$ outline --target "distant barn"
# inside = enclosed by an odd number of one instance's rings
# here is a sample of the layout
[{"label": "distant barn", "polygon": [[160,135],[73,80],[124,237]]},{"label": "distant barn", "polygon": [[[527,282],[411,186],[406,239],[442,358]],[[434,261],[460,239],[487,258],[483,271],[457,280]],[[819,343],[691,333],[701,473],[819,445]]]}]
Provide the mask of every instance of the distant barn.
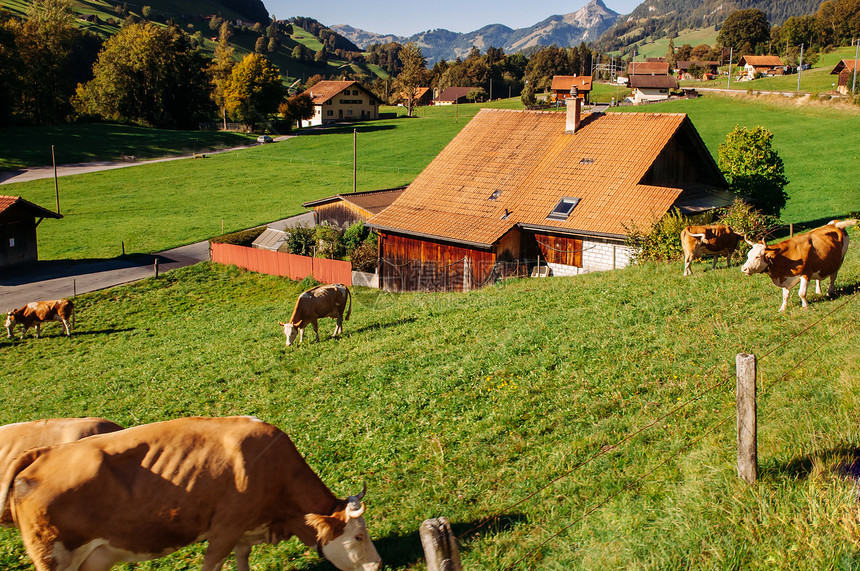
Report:
[{"label": "distant barn", "polygon": [[8,267],[38,260],[37,234],[37,227],[46,218],[61,219],[62,215],[53,212],[19,197],[0,195],[0,267]]},{"label": "distant barn", "polygon": [[345,228],[359,222],[365,222],[385,209],[401,195],[406,187],[396,187],[396,188],[340,194],[304,203],[303,207],[313,210],[316,224],[327,223]]}]

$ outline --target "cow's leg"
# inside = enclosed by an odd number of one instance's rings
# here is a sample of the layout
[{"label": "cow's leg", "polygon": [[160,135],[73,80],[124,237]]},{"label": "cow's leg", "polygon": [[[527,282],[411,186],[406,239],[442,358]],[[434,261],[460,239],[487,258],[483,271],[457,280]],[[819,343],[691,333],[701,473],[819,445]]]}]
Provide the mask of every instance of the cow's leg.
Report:
[{"label": "cow's leg", "polygon": [[685,255],[684,266],[683,276],[687,276],[692,274],[691,266],[693,257],[692,255]]},{"label": "cow's leg", "polygon": [[24,339],[26,335],[29,328],[29,326],[22,324],[23,329],[21,337],[22,341]]},{"label": "cow's leg", "polygon": [[71,331],[70,324],[68,319],[62,318],[62,323],[66,336],[70,337]]},{"label": "cow's leg", "polygon": [[79,571],[109,571],[117,561],[113,552],[104,545],[95,549],[83,562],[79,568]]},{"label": "cow's leg", "polygon": [[36,338],[41,338],[41,325],[40,323],[36,323],[34,327],[35,327],[36,334]]},{"label": "cow's leg", "polygon": [[302,327],[298,329],[298,343],[301,344],[303,340],[304,327]]},{"label": "cow's leg", "polygon": [[312,323],[312,324],[316,338],[316,342],[320,340],[318,330],[318,324],[316,320],[315,319]]},{"label": "cow's leg", "polygon": [[809,281],[807,277],[801,275],[798,294],[801,300],[803,308],[808,308],[807,293],[808,285]]},{"label": "cow's leg", "polygon": [[235,563],[236,571],[250,571],[249,560],[252,548],[250,544],[240,541],[234,548]]},{"label": "cow's leg", "polygon": [[719,257],[719,253],[716,253],[713,255],[712,270],[715,270],[718,262]]},{"label": "cow's leg", "polygon": [[342,313],[336,317],[336,324],[333,336],[336,337],[342,333],[342,327],[343,315]]},{"label": "cow's leg", "polygon": [[830,282],[827,293],[827,297],[832,298],[835,293],[835,283],[837,276],[837,271],[830,276]]},{"label": "cow's leg", "polygon": [[233,545],[224,546],[219,542],[210,540],[204,556],[204,559],[201,567],[201,571],[220,571],[229,555],[232,550]]},{"label": "cow's leg", "polygon": [[779,309],[780,313],[786,309],[790,293],[790,288],[784,287],[783,288],[783,299],[781,307]]}]

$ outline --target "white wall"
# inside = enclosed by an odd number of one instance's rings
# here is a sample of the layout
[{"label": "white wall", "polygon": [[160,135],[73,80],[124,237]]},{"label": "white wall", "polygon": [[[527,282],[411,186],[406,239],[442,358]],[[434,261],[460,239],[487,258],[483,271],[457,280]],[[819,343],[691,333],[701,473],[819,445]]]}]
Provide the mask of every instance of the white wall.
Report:
[{"label": "white wall", "polygon": [[554,276],[569,276],[598,271],[607,271],[626,267],[630,263],[635,250],[628,246],[610,241],[593,238],[583,240],[582,268],[553,263],[549,264]]}]

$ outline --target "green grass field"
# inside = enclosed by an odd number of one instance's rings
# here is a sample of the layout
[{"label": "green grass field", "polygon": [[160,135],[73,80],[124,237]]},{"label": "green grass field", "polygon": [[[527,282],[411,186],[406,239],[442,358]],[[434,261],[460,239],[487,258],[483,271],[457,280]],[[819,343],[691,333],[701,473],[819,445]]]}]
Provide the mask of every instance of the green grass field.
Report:
[{"label": "green grass field", "polygon": [[[302,212],[301,203],[352,190],[352,157],[353,129],[358,129],[358,190],[371,190],[409,184],[479,109],[472,105],[418,108],[416,117],[376,121],[304,135],[278,143],[197,159],[179,160],[59,179],[62,221],[47,220],[39,229],[41,259],[111,258],[121,254],[123,242],[128,253],[149,253],[205,239],[221,233],[251,227]],[[800,100],[709,96],[701,98],[622,110],[638,112],[687,112],[715,158],[718,146],[735,125],[761,125],[775,132],[774,145],[785,162],[790,199],[782,218],[793,223],[839,217],[860,209],[860,196],[853,183],[857,154],[854,134],[860,125],[858,110],[827,105],[797,105]],[[70,126],[57,131],[33,130],[8,131],[15,137],[0,137],[1,156],[12,156],[16,162],[49,162],[49,145],[57,141],[58,162],[68,162],[64,157],[98,156],[102,153],[137,154],[152,146],[163,154],[196,147],[204,133],[181,133],[117,127],[116,138],[103,141],[99,134],[112,126]],[[45,180],[3,185],[2,193],[22,196],[40,205],[54,205],[54,180]],[[493,107],[522,108],[518,98],[495,101]],[[75,127],[83,133],[78,140]]]},{"label": "green grass field", "polygon": [[[763,276],[743,277],[737,266],[709,271],[709,263],[695,264],[693,278],[682,278],[680,264],[650,265],[572,278],[517,280],[467,294],[391,294],[355,287],[352,315],[340,340],[331,339],[332,320],[321,322],[322,340],[287,349],[276,320],[286,318],[303,284],[205,263],[124,287],[78,296],[78,328],[70,340],[60,336],[58,325],[46,326],[44,339],[0,340],[0,366],[4,372],[0,423],[53,416],[103,415],[127,426],[190,415],[255,415],[284,429],[327,484],[342,497],[367,485],[369,530],[390,569],[425,569],[417,533],[421,520],[442,515],[451,519],[466,569],[841,569],[860,565],[860,531],[856,501],[860,359],[860,234],[855,228],[835,301],[812,296],[811,310],[801,310],[795,294],[786,313],[778,314],[780,291]],[[735,472],[734,358],[741,351],[759,355],[759,481],[751,487],[740,481]],[[253,551],[254,570],[329,569],[312,551],[294,541]],[[13,529],[0,531],[0,568],[10,571],[31,569]],[[196,546],[154,563],[135,564],[134,569],[200,569],[202,547]]]}]

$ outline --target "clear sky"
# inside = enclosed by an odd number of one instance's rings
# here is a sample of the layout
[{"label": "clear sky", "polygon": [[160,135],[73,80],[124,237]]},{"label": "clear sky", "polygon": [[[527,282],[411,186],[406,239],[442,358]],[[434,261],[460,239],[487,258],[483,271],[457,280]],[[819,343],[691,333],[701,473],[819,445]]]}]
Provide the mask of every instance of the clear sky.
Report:
[{"label": "clear sky", "polygon": [[[280,20],[296,16],[312,17],[325,25],[347,24],[366,31],[407,37],[422,31],[441,28],[456,32],[471,32],[489,24],[502,24],[514,29],[528,27],[537,23],[552,15],[574,12],[586,4],[588,0],[575,0],[569,5],[547,2],[532,2],[520,0],[439,0],[435,2],[421,3],[397,0],[272,0],[262,0],[268,11]],[[621,14],[628,14],[644,0],[603,0],[607,7]]]}]

